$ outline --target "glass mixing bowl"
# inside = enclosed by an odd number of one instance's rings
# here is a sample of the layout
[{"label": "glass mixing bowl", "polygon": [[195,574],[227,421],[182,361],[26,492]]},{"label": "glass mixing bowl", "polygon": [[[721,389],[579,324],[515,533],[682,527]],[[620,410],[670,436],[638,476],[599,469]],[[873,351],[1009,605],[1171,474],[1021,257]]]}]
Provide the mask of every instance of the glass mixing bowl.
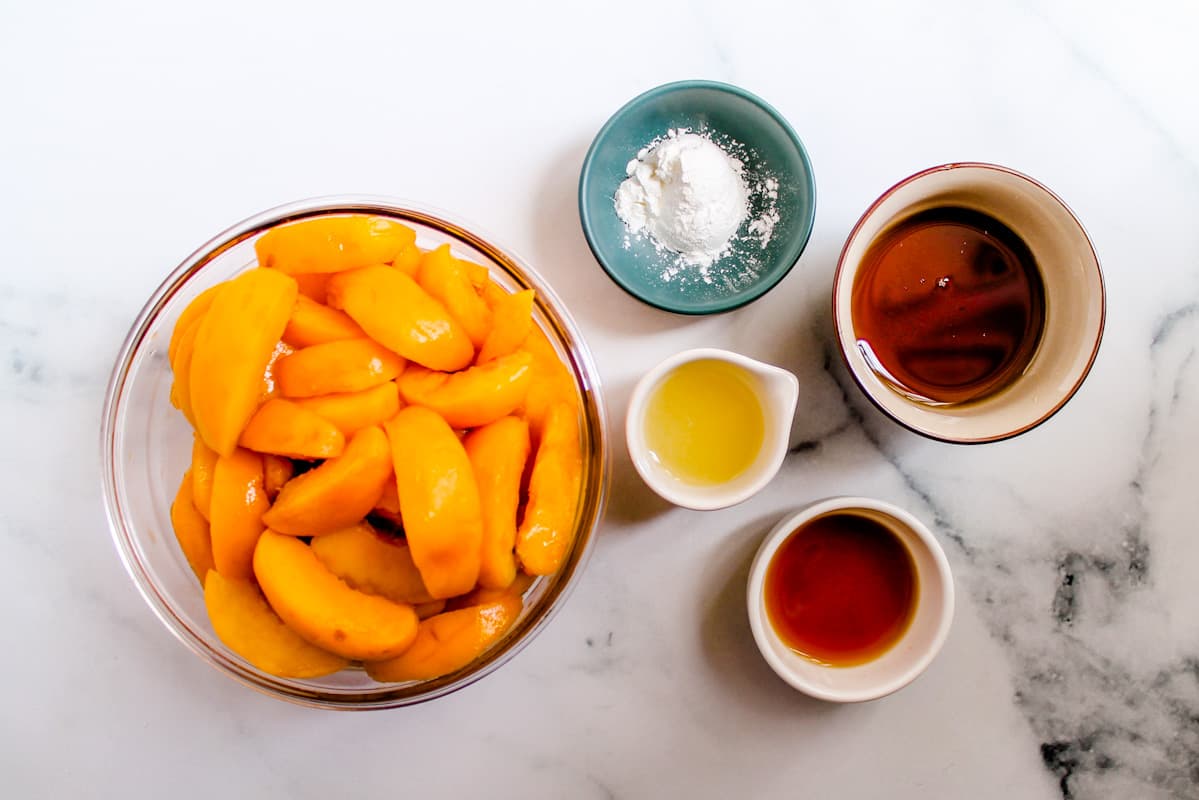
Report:
[{"label": "glass mixing bowl", "polygon": [[[563,603],[587,560],[605,503],[609,473],[607,431],[598,373],[587,347],[561,301],[529,266],[488,239],[443,214],[385,198],[349,196],[300,201],[263,212],[222,232],[187,258],[150,297],[138,316],[119,353],[106,393],[101,433],[103,489],[108,519],[117,550],[131,578],[155,614],[180,641],[224,674],[269,695],[308,706],[347,709],[391,708],[434,699],[459,689],[493,672],[533,639]],[[391,217],[415,229],[419,246],[431,248],[448,242],[457,254],[488,266],[494,280],[512,292],[532,287],[536,292],[534,317],[577,380],[584,467],[573,548],[558,573],[537,580],[525,596],[525,608],[506,638],[466,667],[438,679],[400,684],[378,684],[356,667],[317,679],[284,679],[260,671],[228,648],[216,637],[206,613],[203,592],[173,536],[169,508],[182,475],[190,463],[192,436],[190,426],[168,400],[172,378],[166,350],[177,316],[199,292],[256,265],[253,243],[266,229],[313,216],[353,212]]]}]

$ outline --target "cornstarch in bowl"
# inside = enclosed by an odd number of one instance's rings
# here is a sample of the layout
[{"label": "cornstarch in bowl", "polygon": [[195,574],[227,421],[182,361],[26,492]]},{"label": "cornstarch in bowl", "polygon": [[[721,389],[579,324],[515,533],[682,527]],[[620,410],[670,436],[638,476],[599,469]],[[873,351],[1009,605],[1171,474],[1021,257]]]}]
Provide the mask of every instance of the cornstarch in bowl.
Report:
[{"label": "cornstarch in bowl", "polygon": [[662,267],[657,277],[661,282],[719,282],[734,289],[759,277],[762,253],[770,241],[780,217],[778,202],[779,182],[750,148],[730,137],[709,130],[671,129],[643,146],[626,168],[627,178],[619,185],[614,198],[615,211],[628,229],[624,247],[631,248],[635,239],[648,241],[660,257]]}]

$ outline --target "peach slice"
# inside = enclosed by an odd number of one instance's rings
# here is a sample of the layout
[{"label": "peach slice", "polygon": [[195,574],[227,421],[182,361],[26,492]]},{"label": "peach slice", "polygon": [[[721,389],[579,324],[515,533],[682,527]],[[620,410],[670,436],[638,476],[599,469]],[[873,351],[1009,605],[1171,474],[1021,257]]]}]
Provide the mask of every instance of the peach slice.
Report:
[{"label": "peach slice", "polygon": [[516,541],[516,553],[525,571],[533,575],[548,575],[556,572],[573,543],[575,518],[580,493],[582,461],[576,408],[568,403],[556,403],[550,408],[529,481],[527,503]]},{"label": "peach slice", "polygon": [[468,434],[464,441],[464,447],[472,466],[478,487],[483,515],[484,529],[478,582],[483,587],[501,589],[508,587],[517,575],[514,548],[517,529],[517,512],[524,466],[530,450],[528,426],[524,420],[511,416],[501,418]]},{"label": "peach slice", "polygon": [[193,433],[193,443],[191,469],[193,488],[194,505],[206,521],[210,518],[210,512],[212,493],[212,480],[218,455],[204,443],[203,439],[197,434]]},{"label": "peach slice", "polygon": [[283,333],[282,340],[293,347],[298,349],[328,342],[365,337],[365,332],[343,312],[328,307],[301,294],[297,299],[295,307]]},{"label": "peach slice", "polygon": [[333,424],[314,412],[295,403],[280,399],[270,399],[250,419],[238,442],[242,447],[262,453],[268,453],[298,459],[328,459],[341,455],[345,446],[345,435]]},{"label": "peach slice", "polygon": [[401,539],[386,540],[364,522],[350,527],[314,538],[311,544],[313,552],[329,570],[357,590],[385,597],[398,603],[421,604],[432,601],[412,558],[408,545]]},{"label": "peach slice", "polygon": [[279,394],[274,376],[274,369],[279,360],[295,352],[295,348],[281,341],[277,343],[265,370],[259,400],[260,405],[273,398]]},{"label": "peach slice", "polygon": [[331,306],[345,311],[373,339],[401,356],[432,369],[451,371],[466,367],[473,359],[474,349],[468,334],[441,303],[432,297],[413,280],[398,269],[385,266],[370,266],[336,275],[329,282],[328,301]]},{"label": "peach slice", "polygon": [[392,261],[392,266],[415,280],[423,255],[423,251],[416,244],[403,249]]},{"label": "peach slice", "polygon": [[441,302],[466,331],[473,345],[477,348],[483,344],[492,326],[492,311],[475,290],[472,284],[464,262],[451,255],[449,245],[444,244],[423,255],[416,278],[419,285],[434,298]]},{"label": "peach slice", "polygon": [[184,476],[170,510],[172,526],[181,549],[190,566],[202,584],[208,571],[213,565],[213,555],[208,521],[198,512],[193,499],[193,476],[190,469]]},{"label": "peach slice", "polygon": [[406,226],[384,217],[355,214],[351,215],[331,215],[307,219],[269,229],[256,241],[255,248],[260,266],[273,268],[289,274],[322,273],[336,272],[392,261],[398,253],[415,242],[415,232]]},{"label": "peach slice", "polygon": [[403,525],[396,482],[393,480],[388,482],[383,494],[371,513],[376,522],[381,519],[386,523],[385,527],[389,526],[392,531],[402,532]]},{"label": "peach slice", "polygon": [[436,372],[416,365],[404,373],[398,381],[401,394],[407,404],[423,406],[437,412],[453,427],[463,429],[485,425],[511,413],[525,402],[532,379],[532,356],[524,351],[518,351],[487,363],[455,373]]},{"label": "peach slice", "polygon": [[377,503],[374,510],[377,512],[382,511],[394,516],[398,521],[400,513],[400,508],[398,490],[394,481],[389,481],[385,487],[384,492]]},{"label": "peach slice", "polygon": [[481,293],[486,285],[491,282],[488,268],[480,264],[470,261],[462,259],[457,259],[461,267],[465,272],[468,278],[475,290]]},{"label": "peach slice", "polygon": [[335,425],[345,436],[350,436],[363,428],[381,424],[395,415],[400,407],[398,385],[393,381],[388,381],[375,387],[358,392],[337,393],[307,398],[297,398],[293,401],[302,407],[314,412]]},{"label": "peach slice", "polygon": [[403,654],[386,661],[372,661],[365,664],[368,675],[378,682],[398,682],[433,679],[464,668],[481,655],[502,637],[516,620],[523,608],[519,596],[509,596],[499,601],[435,615],[421,621],[415,640]]},{"label": "peach slice", "polygon": [[447,610],[455,610],[495,602],[511,596],[522,598],[535,581],[535,577],[520,571],[510,585],[502,589],[488,588],[481,586],[477,587],[469,593],[451,599],[447,604]]},{"label": "peach slice", "polygon": [[556,351],[541,328],[533,325],[521,348],[533,356],[532,377],[524,407],[524,416],[529,423],[534,444],[539,441],[551,407],[557,403],[570,403],[577,413],[578,402],[573,375]]},{"label": "peach slice", "polygon": [[168,362],[174,364],[182,335],[190,325],[206,313],[222,284],[218,284],[203,291],[190,302],[181,313],[175,324],[168,345]]},{"label": "peach slice", "polygon": [[297,297],[296,282],[288,276],[273,270],[253,269],[227,282],[215,296],[197,331],[189,369],[191,406],[197,430],[211,448],[224,457],[232,454],[243,429],[258,407],[266,371]]},{"label": "peach slice", "polygon": [[447,607],[447,600],[433,600],[426,603],[417,604],[414,607],[419,619],[423,620],[435,615],[442,613]]},{"label": "peach slice", "polygon": [[431,596],[439,599],[465,593],[474,587],[479,574],[483,525],[479,494],[471,466],[461,441],[444,419],[434,412],[420,406],[408,406],[385,425],[391,447],[404,530],[416,565]]},{"label": "peach slice", "polygon": [[228,578],[247,579],[253,577],[252,560],[255,545],[264,528],[262,518],[269,505],[263,485],[264,469],[261,456],[248,450],[237,448],[231,455],[219,457],[214,470],[210,514],[210,525],[215,569]]},{"label": "peach slice", "polygon": [[379,427],[369,427],[360,431],[352,437],[342,454],[287,482],[270,508],[262,517],[264,524],[277,532],[300,536],[315,536],[345,528],[362,520],[376,504],[392,474],[392,457],[387,437]]},{"label": "peach slice", "polygon": [[291,460],[281,456],[270,454],[263,454],[264,468],[264,488],[269,499],[273,502],[283,487],[292,477],[294,473],[294,466]]},{"label": "peach slice", "polygon": [[293,537],[267,531],[260,538],[254,553],[254,573],[263,592],[275,612],[295,631],[312,644],[345,658],[369,660],[389,659],[405,651],[416,637],[418,618],[411,605],[395,603],[382,597],[354,590],[324,566],[308,545]]},{"label": "peach slice", "polygon": [[532,328],[532,310],[535,298],[535,291],[531,289],[511,294],[504,293],[493,305],[493,324],[477,355],[476,363],[483,364],[513,352],[520,348],[527,338]]},{"label": "peach slice", "polygon": [[390,381],[404,370],[405,360],[373,340],[364,337],[330,342],[301,349],[279,360],[274,367],[274,377],[281,395],[288,398],[312,397],[334,393],[363,391]]},{"label": "peach slice", "polygon": [[313,678],[333,673],[348,666],[348,660],[310,644],[281,620],[252,582],[227,578],[214,570],[209,573],[204,585],[205,602],[213,629],[224,644],[261,670],[285,678]]},{"label": "peach slice", "polygon": [[306,273],[293,276],[297,282],[299,294],[319,303],[325,303],[327,294],[327,283],[331,273]]},{"label": "peach slice", "polygon": [[173,407],[179,410],[193,427],[195,423],[191,404],[190,385],[191,381],[190,368],[193,357],[195,339],[204,315],[189,320],[185,330],[180,334],[172,362],[173,378],[169,399]]}]

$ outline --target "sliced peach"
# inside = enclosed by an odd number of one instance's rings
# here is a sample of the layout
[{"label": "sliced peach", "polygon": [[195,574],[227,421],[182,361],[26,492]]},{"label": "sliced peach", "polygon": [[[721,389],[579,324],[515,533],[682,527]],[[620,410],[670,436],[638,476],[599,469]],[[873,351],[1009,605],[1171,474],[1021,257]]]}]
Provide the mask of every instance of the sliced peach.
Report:
[{"label": "sliced peach", "polygon": [[193,433],[192,463],[190,471],[192,476],[194,505],[205,520],[209,520],[212,494],[212,483],[215,467],[218,457],[216,453],[204,443],[203,439],[197,434]]},{"label": "sliced peach", "polygon": [[172,525],[180,547],[191,568],[203,585],[207,571],[213,567],[213,554],[208,522],[200,513],[194,504],[193,493],[193,477],[190,469],[184,476],[170,510]]},{"label": "sliced peach", "polygon": [[397,657],[384,661],[369,662],[364,665],[369,676],[380,682],[398,682],[433,679],[466,667],[499,640],[520,615],[522,605],[519,597],[507,597],[499,601],[435,615],[420,622],[419,632],[409,648]]},{"label": "sliced peach", "polygon": [[283,341],[297,349],[327,342],[366,337],[359,326],[343,312],[339,311],[300,295],[282,336]]},{"label": "sliced peach", "polygon": [[191,383],[190,367],[193,357],[195,339],[204,315],[189,320],[187,327],[179,337],[172,366],[173,372],[173,380],[169,396],[170,403],[181,412],[191,425],[195,426],[194,415],[191,405],[190,383]]},{"label": "sliced peach", "polygon": [[204,584],[205,602],[213,629],[224,644],[261,670],[284,678],[311,678],[330,674],[348,666],[348,660],[312,645],[284,623],[269,605],[257,587],[251,581],[226,578],[213,569]]},{"label": "sliced peach", "polygon": [[274,376],[275,367],[279,360],[295,352],[293,347],[284,342],[280,341],[276,345],[264,373],[262,387],[259,400],[260,405],[278,395],[277,385]]},{"label": "sliced peach", "polygon": [[403,534],[403,523],[400,510],[399,499],[395,480],[388,482],[383,494],[371,513],[375,522],[382,522],[385,529],[398,534]]},{"label": "sliced peach", "polygon": [[491,329],[491,310],[477,292],[472,284],[464,262],[451,255],[449,245],[442,245],[423,255],[416,278],[421,287],[433,297],[440,301],[465,330],[476,348],[482,345]]},{"label": "sliced peach", "polygon": [[494,312],[500,301],[512,294],[493,280],[489,278],[479,288],[480,293],[484,300]]},{"label": "sliced peach", "polygon": [[358,338],[319,344],[299,350],[283,358],[275,365],[274,374],[281,395],[285,397],[311,397],[336,393],[362,391],[382,384],[395,378],[405,367],[404,359],[369,338]]},{"label": "sliced peach", "polygon": [[403,409],[385,426],[391,445],[404,530],[415,562],[431,597],[441,599],[464,593],[474,587],[479,573],[483,523],[478,488],[466,453],[457,435],[439,415],[423,407],[410,406]]},{"label": "sliced peach", "polygon": [[264,470],[264,488],[269,500],[273,502],[283,487],[292,477],[294,473],[294,466],[291,460],[285,457],[271,454],[263,454]]},{"label": "sliced peach", "polygon": [[462,259],[458,259],[461,266],[476,291],[482,292],[485,285],[491,282],[488,268],[484,266],[474,262]]},{"label": "sliced peach", "polygon": [[517,537],[516,552],[524,570],[533,575],[548,575],[557,571],[573,543],[576,511],[579,499],[582,471],[582,460],[576,408],[568,403],[556,403],[550,409],[534,462],[528,486],[528,500]]},{"label": "sliced peach", "polygon": [[408,545],[402,539],[380,536],[365,522],[314,538],[311,544],[313,552],[327,568],[354,589],[382,596],[399,603],[420,604],[432,601],[412,558]]},{"label": "sliced peach", "polygon": [[418,616],[418,618],[422,620],[443,612],[447,606],[447,600],[434,600],[428,602],[415,605],[414,608]]},{"label": "sliced peach", "polygon": [[287,482],[270,508],[263,516],[263,523],[278,532],[300,536],[315,536],[345,528],[362,520],[376,504],[392,474],[391,452],[387,438],[379,427],[370,427],[360,431],[351,438],[342,454]]},{"label": "sliced peach", "polygon": [[243,429],[258,407],[265,373],[296,299],[297,287],[293,278],[273,270],[253,269],[229,281],[215,296],[197,331],[190,367],[190,399],[197,430],[212,449],[225,457],[232,454]]},{"label": "sliced peach", "polygon": [[177,351],[182,334],[193,322],[203,316],[211,305],[215,295],[223,284],[218,284],[205,290],[195,297],[184,309],[177,320],[168,344],[168,361],[174,364]]},{"label": "sliced peach", "polygon": [[535,577],[520,570],[510,585],[504,588],[488,588],[480,586],[468,593],[451,599],[446,606],[447,610],[457,610],[463,608],[490,603],[512,596],[522,598],[535,581]]},{"label": "sliced peach", "polygon": [[478,583],[483,587],[501,589],[508,587],[517,575],[514,551],[522,476],[530,448],[528,425],[524,420],[510,416],[501,418],[468,434],[464,441],[464,447],[472,466],[479,491],[484,527]]},{"label": "sliced peach", "polygon": [[219,457],[214,470],[210,514],[210,525],[215,569],[228,578],[247,579],[253,577],[252,562],[254,547],[264,528],[262,518],[269,505],[264,488],[264,470],[261,455],[237,447],[231,455]]},{"label": "sliced peach", "polygon": [[569,403],[577,410],[578,402],[574,379],[570,370],[563,362],[541,328],[534,325],[522,346],[524,350],[533,356],[532,377],[524,407],[524,416],[529,423],[533,442],[539,441],[551,407],[557,403]]},{"label": "sliced peach", "polygon": [[297,404],[283,399],[271,399],[264,404],[250,420],[242,434],[239,443],[243,447],[262,453],[268,453],[298,459],[328,459],[341,455],[345,446],[345,437],[338,427],[316,413]]},{"label": "sliced peach", "polygon": [[253,566],[259,585],[274,611],[295,631],[312,644],[345,658],[371,660],[392,658],[406,650],[416,636],[418,619],[413,607],[352,589],[324,566],[308,545],[296,538],[268,531],[260,538],[254,553]]},{"label": "sliced peach", "polygon": [[414,244],[400,251],[392,262],[392,266],[415,280],[423,254],[423,251]]},{"label": "sliced peach", "polygon": [[254,244],[260,265],[293,274],[337,272],[392,261],[398,253],[415,242],[415,231],[401,224],[383,217],[355,214],[317,217],[275,227],[263,234]]},{"label": "sliced peach", "polygon": [[331,273],[307,273],[293,276],[297,282],[299,294],[319,303],[325,303],[327,292],[327,283]]},{"label": "sliced peach", "polygon": [[317,414],[335,425],[348,437],[365,427],[381,424],[395,415],[400,407],[398,385],[393,381],[388,381],[375,387],[358,392],[337,393],[305,398],[295,398],[295,403]]},{"label": "sliced peach", "polygon": [[530,289],[512,294],[506,294],[493,305],[493,325],[479,351],[476,363],[483,364],[513,352],[520,348],[527,338],[532,327],[532,312],[535,296],[535,291]]},{"label": "sliced peach", "polygon": [[337,274],[330,280],[328,301],[331,306],[345,311],[372,338],[384,346],[412,361],[433,369],[452,371],[466,367],[473,359],[474,349],[468,334],[441,303],[432,297],[412,279],[399,270],[384,266],[372,266]]},{"label": "sliced peach", "polygon": [[394,481],[389,481],[385,487],[383,494],[377,503],[374,510],[386,512],[395,515],[398,520],[400,509],[398,490]]},{"label": "sliced peach", "polygon": [[438,412],[453,428],[470,428],[488,424],[518,409],[526,400],[532,377],[532,356],[525,351],[518,351],[490,362],[455,373],[436,372],[416,365],[405,372],[398,381],[401,394],[405,402],[412,405],[420,405]]}]

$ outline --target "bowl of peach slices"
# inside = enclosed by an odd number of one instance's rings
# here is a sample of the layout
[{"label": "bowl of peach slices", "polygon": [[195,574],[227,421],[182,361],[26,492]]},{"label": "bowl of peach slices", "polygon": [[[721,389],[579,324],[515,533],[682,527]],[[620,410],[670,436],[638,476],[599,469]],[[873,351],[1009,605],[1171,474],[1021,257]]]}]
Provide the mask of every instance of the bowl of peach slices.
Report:
[{"label": "bowl of peach slices", "polygon": [[221,233],[186,259],[148,300],[123,344],[108,387],[102,427],[104,497],[110,526],[122,562],[151,608],[176,637],[223,673],[274,696],[312,706],[356,709],[393,707],[433,699],[480,679],[507,661],[547,623],[581,573],[602,513],[609,477],[604,411],[593,359],[561,302],[531,268],[504,249],[445,215],[387,199],[347,197],[304,201],[264,212]]}]

